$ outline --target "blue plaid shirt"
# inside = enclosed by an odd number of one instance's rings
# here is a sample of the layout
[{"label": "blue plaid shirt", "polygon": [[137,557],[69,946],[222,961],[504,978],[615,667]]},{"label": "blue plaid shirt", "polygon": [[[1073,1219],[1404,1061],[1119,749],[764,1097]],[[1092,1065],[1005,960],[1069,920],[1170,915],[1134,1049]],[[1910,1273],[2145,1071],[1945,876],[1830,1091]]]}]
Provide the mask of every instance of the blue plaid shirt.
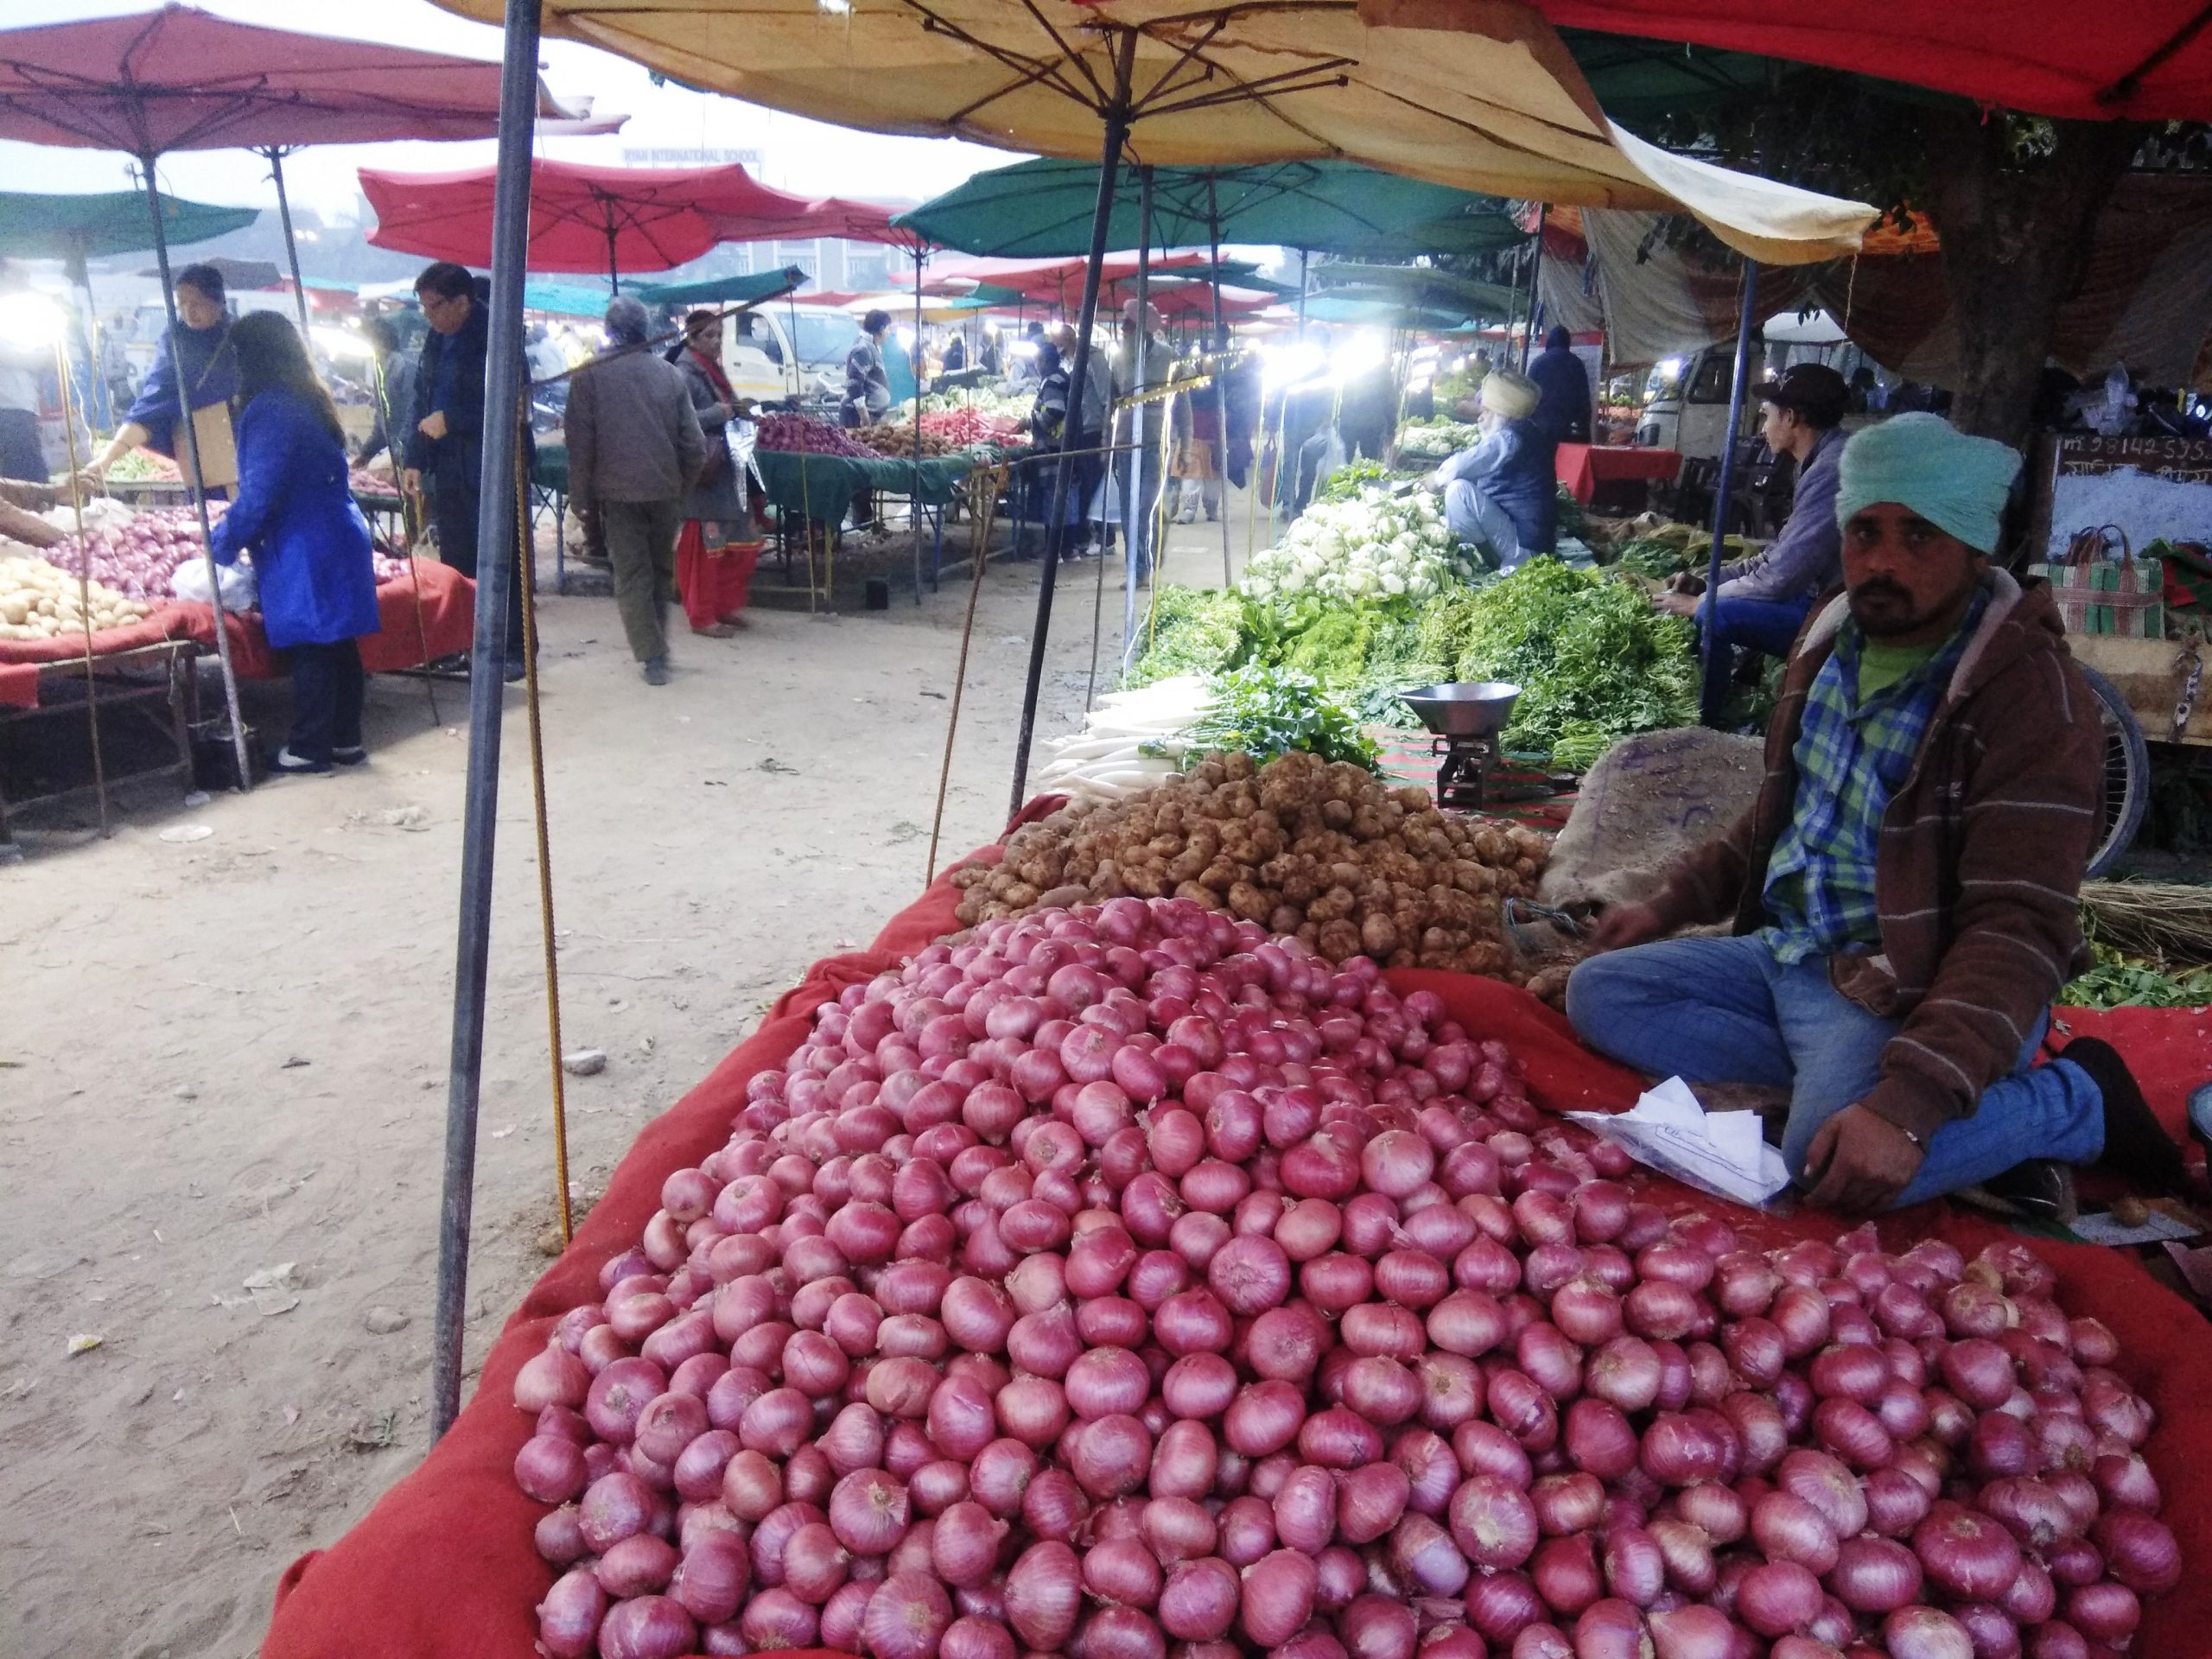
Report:
[{"label": "blue plaid shirt", "polygon": [[1763,900],[1772,924],[1759,935],[1783,964],[1880,944],[1875,879],[1880,822],[1891,797],[1910,773],[1923,734],[1987,605],[1986,590],[1978,593],[1958,631],[1925,663],[1899,681],[1861,699],[1859,686],[1862,639],[1855,624],[1845,622],[1833,652],[1808,691],[1799,737],[1792,751],[1797,781],[1792,822],[1777,842],[1769,862]]}]

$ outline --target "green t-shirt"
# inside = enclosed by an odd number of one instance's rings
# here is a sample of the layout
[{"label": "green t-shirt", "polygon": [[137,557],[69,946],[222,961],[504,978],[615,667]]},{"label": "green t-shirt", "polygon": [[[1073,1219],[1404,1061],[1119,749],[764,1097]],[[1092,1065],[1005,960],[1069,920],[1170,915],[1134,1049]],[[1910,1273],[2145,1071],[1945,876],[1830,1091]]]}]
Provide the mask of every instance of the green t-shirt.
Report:
[{"label": "green t-shirt", "polygon": [[1916,645],[1894,645],[1863,637],[1859,645],[1858,688],[1860,702],[1898,683],[1939,654],[1952,642],[1948,639]]}]

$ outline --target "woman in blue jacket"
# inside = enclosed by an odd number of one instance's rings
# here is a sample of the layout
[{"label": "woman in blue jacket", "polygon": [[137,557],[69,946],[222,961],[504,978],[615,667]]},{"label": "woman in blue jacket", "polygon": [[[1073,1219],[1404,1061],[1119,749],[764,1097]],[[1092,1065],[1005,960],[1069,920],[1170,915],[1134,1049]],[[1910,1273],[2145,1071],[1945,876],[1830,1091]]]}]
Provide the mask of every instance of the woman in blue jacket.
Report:
[{"label": "woman in blue jacket", "polygon": [[367,759],[360,728],[365,678],[355,639],[379,631],[370,532],[350,493],[342,429],[327,391],[318,382],[291,322],[274,312],[242,317],[230,330],[238,364],[241,410],[238,435],[240,480],[233,503],[214,529],[213,549],[218,563],[232,564],[240,552],[251,550],[268,642],[290,657],[295,710],[291,737],[270,764],[278,772],[327,772],[334,765],[358,765]]}]

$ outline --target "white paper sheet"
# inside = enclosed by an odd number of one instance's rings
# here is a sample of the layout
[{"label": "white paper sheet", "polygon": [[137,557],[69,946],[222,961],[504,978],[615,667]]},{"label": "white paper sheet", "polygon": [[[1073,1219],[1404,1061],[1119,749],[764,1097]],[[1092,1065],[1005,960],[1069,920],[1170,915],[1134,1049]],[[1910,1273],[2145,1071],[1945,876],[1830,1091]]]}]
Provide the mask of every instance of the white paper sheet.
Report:
[{"label": "white paper sheet", "polygon": [[1639,1161],[1708,1193],[1753,1207],[1762,1206],[1789,1184],[1788,1170],[1778,1150],[1765,1143],[1758,1114],[1745,1111],[1707,1114],[1682,1079],[1671,1077],[1646,1091],[1630,1111],[1622,1114],[1568,1113],[1568,1117],[1621,1146]]}]

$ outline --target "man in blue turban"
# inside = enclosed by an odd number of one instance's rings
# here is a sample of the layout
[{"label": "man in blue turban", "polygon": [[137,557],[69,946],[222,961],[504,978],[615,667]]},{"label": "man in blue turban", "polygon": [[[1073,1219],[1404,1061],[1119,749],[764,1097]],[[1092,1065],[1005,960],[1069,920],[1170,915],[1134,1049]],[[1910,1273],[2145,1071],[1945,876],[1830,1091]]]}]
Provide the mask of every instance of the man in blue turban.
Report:
[{"label": "man in blue turban", "polygon": [[[1590,1045],[1654,1076],[1787,1090],[1784,1160],[1815,1205],[1856,1216],[1986,1185],[2037,1213],[2071,1215],[2070,1165],[2104,1164],[2145,1189],[2177,1190],[2183,1166],[2119,1055],[2102,1041],[2075,1039],[2054,1063],[2037,1066],[2053,995],[2088,959],[2077,925],[2078,887],[2102,821],[2103,738],[2095,701],[2071,658],[2046,584],[2018,582],[1990,563],[2020,456],[2003,444],[1961,434],[1934,415],[1908,413],[1859,433],[1844,449],[1837,493],[1844,591],[1820,607],[1794,650],[1766,741],[1765,776],[1756,804],[1726,834],[1680,858],[1649,901],[1608,909],[1567,988],[1568,1015]],[[1732,938],[1668,938],[1681,927],[1731,923]]]}]

